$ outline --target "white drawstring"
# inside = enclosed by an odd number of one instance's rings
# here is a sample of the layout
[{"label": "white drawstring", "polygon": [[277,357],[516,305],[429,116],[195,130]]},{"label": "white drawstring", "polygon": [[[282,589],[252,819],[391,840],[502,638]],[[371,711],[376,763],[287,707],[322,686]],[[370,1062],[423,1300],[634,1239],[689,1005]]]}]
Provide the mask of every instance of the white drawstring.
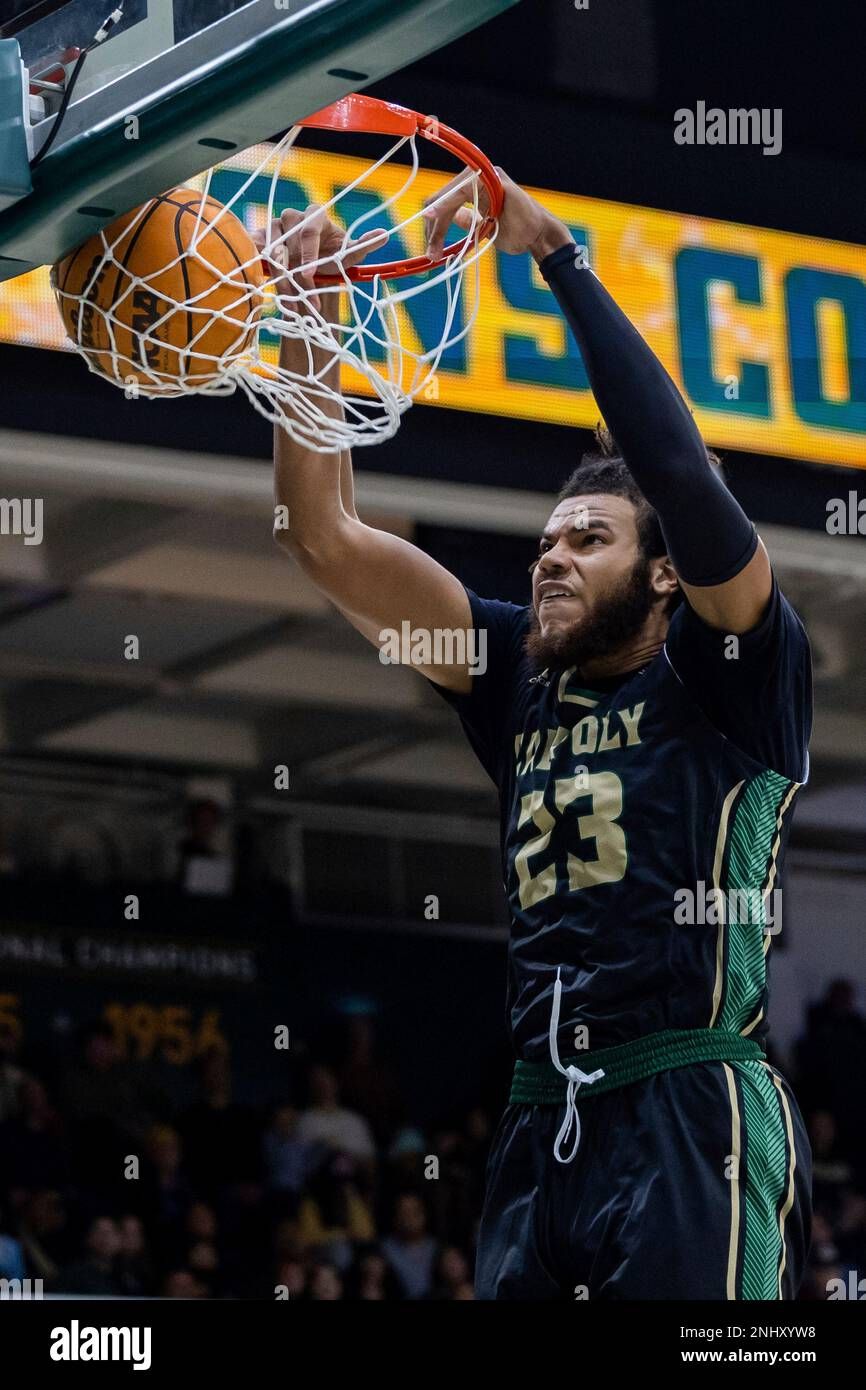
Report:
[{"label": "white drawstring", "polygon": [[[568,1078],[565,1116],[554,1145],[554,1157],[559,1163],[568,1164],[573,1160],[579,1146],[581,1129],[576,1099],[578,1089],[583,1084],[591,1084],[605,1075],[604,1070],[598,1070],[588,1075],[573,1065],[564,1068],[559,1058],[557,1040],[562,989],[560,971],[558,967],[550,1021],[549,1042],[551,1059],[555,1069]],[[567,1157],[563,1158],[560,1153],[561,1146],[567,1139],[573,1123],[575,1129],[573,1146]]]}]

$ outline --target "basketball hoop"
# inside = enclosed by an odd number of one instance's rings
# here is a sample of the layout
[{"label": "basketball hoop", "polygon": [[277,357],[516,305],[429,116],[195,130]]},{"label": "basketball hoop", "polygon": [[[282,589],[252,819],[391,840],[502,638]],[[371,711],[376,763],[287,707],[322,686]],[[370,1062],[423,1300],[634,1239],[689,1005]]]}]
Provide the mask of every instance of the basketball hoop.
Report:
[{"label": "basketball hoop", "polygon": [[[347,269],[348,278],[354,282],[370,281],[378,276],[384,279],[397,278],[435,270],[466,250],[470,240],[482,241],[494,236],[504,197],[501,181],[493,165],[477,147],[451,128],[443,125],[435,117],[425,116],[402,107],[360,94],[353,94],[300,122],[301,127],[398,136],[410,141],[419,135],[453,155],[476,173],[488,195],[489,214],[478,229],[462,241],[447,247],[443,255],[435,260],[427,256],[408,258],[374,266],[358,266]],[[340,277],[322,277],[321,283],[338,282]]]},{"label": "basketball hoop", "polygon": [[[112,227],[101,233],[101,255],[80,261],[91,267],[87,281],[71,294],[55,274],[55,289],[74,344],[93,369],[122,387],[135,380],[135,394],[149,397],[244,392],[257,411],[309,448],[325,453],[379,442],[395,434],[404,411],[432,382],[444,353],[468,334],[478,312],[480,258],[494,241],[504,196],[499,176],[487,157],[464,137],[432,117],[356,93],[304,119],[270,148],[224,204],[211,196],[214,169],[202,181],[199,218],[193,218],[180,250],[173,246],[160,265],[135,273],[122,260]],[[304,129],[393,137],[390,148],[320,206],[345,228],[341,246],[321,257],[290,266],[315,211],[273,238],[270,231],[286,204],[279,184],[291,149]],[[419,137],[460,160],[472,225],[437,257],[405,253],[413,238],[424,247],[424,206],[416,199],[407,216],[404,205],[369,263],[357,264],[356,240],[399,207],[420,173]],[[403,306],[430,290],[437,315],[431,346],[417,346]],[[244,230],[234,215],[248,203],[263,204],[263,183],[267,188],[264,246],[237,253]],[[387,165],[392,192],[353,218],[343,213],[350,195],[361,189]],[[274,358],[283,337],[304,342],[307,368],[289,371]],[[136,295],[159,299],[158,309],[130,338],[128,305]],[[212,252],[222,228],[235,253],[229,271]],[[153,370],[167,336],[174,346],[173,370]],[[361,390],[332,385],[340,367],[362,379]],[[179,346],[171,335],[196,317],[195,337]],[[166,291],[177,283],[165,272],[184,271],[180,292]],[[112,300],[101,303],[99,286],[112,285]],[[189,189],[181,191],[185,207],[191,213]],[[408,151],[410,163],[394,160],[399,151]],[[177,189],[165,198],[181,199]]]}]

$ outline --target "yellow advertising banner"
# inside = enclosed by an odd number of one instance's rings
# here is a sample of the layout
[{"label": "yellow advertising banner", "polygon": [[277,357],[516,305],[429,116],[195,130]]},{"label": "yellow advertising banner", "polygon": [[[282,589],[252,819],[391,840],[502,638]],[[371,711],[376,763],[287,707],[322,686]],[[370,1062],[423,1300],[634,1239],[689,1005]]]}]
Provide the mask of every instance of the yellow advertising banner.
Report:
[{"label": "yellow advertising banner", "polygon": [[[866,247],[544,190],[530,190],[587,245],[593,268],[677,381],[709,445],[866,468]],[[467,337],[446,352],[427,398],[440,406],[589,428],[599,419],[579,353],[551,295],[530,258],[496,253],[482,258],[480,312]],[[65,336],[49,285],[47,268],[0,286],[0,340],[61,349]],[[304,150],[289,153],[276,194],[282,207],[327,201],[357,178],[366,165],[356,158]],[[382,166],[337,204],[349,220],[396,194],[407,172],[394,164]],[[435,345],[442,308],[422,293],[400,309],[422,350]],[[399,225],[441,184],[442,175],[424,170],[376,225]],[[211,193],[224,202],[233,196],[255,164],[252,152],[214,171]],[[250,228],[260,226],[265,215],[268,180],[261,179],[233,207]],[[407,256],[422,249],[410,241],[403,241]],[[362,390],[360,378],[346,383]]]}]

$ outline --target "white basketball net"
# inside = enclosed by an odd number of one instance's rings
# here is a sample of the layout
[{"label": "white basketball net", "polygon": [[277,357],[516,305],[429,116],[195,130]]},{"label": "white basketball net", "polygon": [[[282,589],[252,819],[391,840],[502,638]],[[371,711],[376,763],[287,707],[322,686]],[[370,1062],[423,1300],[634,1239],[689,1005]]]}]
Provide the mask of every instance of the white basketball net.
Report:
[{"label": "white basketball net", "polygon": [[[78,296],[58,291],[58,297],[76,301],[79,341],[73,343],[92,369],[135,395],[157,398],[192,394],[227,395],[241,388],[258,411],[304,445],[323,453],[378,443],[397,432],[402,414],[419,394],[431,391],[443,353],[469,333],[479,310],[479,260],[495,238],[479,242],[472,236],[445,264],[416,278],[353,283],[343,263],[354,241],[381,224],[381,215],[399,202],[420,171],[416,135],[403,136],[323,206],[331,219],[341,224],[340,203],[408,144],[412,163],[397,166],[405,176],[396,191],[347,225],[341,250],[327,254],[326,274],[339,276],[341,284],[312,291],[300,277],[316,273],[326,260],[312,260],[278,276],[276,267],[286,264],[289,242],[299,237],[313,215],[271,240],[269,229],[259,258],[274,272],[264,285],[264,310],[252,308],[263,292],[244,283],[241,266],[222,273],[207,260],[207,235],[224,214],[238,210],[256,180],[268,179],[267,230],[286,205],[280,202],[280,180],[286,156],[304,128],[296,126],[266,153],[224,205],[224,213],[202,217],[214,170],[200,180],[202,205],[189,247],[145,278],[123,271],[123,295],[104,311],[90,293],[108,267],[123,270],[114,252],[134,224],[128,224],[111,245],[102,232],[104,252]],[[161,347],[160,328],[181,309],[201,324],[183,350],[214,364],[204,377],[160,374],[148,365],[147,346]],[[151,283],[166,311],[136,335],[134,361],[117,349],[118,309],[126,298]],[[402,305],[437,286],[444,292],[430,302],[442,305],[433,348],[420,348]],[[187,258],[210,271],[208,289],[186,300],[173,300],[164,293],[164,272]],[[389,240],[376,250],[374,260],[394,261],[406,256],[404,236],[422,247],[424,221],[420,205],[389,229]],[[305,344],[305,368],[293,371],[279,365],[273,342],[286,336]],[[205,351],[202,339],[217,317],[238,331],[218,357]],[[102,316],[110,348],[97,350],[80,342],[85,312]],[[326,379],[337,363],[360,374],[367,389],[341,391]],[[470,169],[465,174],[465,200],[480,226],[479,175]],[[217,312],[205,303],[217,283],[231,287],[232,300]],[[245,300],[255,318],[253,329],[242,320]],[[467,292],[461,293],[467,270]]]}]

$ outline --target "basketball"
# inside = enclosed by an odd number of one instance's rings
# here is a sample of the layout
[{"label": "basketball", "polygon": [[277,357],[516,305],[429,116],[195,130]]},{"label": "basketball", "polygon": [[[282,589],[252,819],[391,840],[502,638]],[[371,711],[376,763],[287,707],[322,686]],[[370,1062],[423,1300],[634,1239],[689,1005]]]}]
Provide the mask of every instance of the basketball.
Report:
[{"label": "basketball", "polygon": [[191,188],[176,188],[123,215],[52,267],[51,280],[69,338],[86,354],[92,369],[121,385],[134,382],[147,394],[166,394],[208,386],[224,376],[226,368],[249,348],[263,302],[259,289],[264,278],[255,246],[241,222],[218,201]]}]

